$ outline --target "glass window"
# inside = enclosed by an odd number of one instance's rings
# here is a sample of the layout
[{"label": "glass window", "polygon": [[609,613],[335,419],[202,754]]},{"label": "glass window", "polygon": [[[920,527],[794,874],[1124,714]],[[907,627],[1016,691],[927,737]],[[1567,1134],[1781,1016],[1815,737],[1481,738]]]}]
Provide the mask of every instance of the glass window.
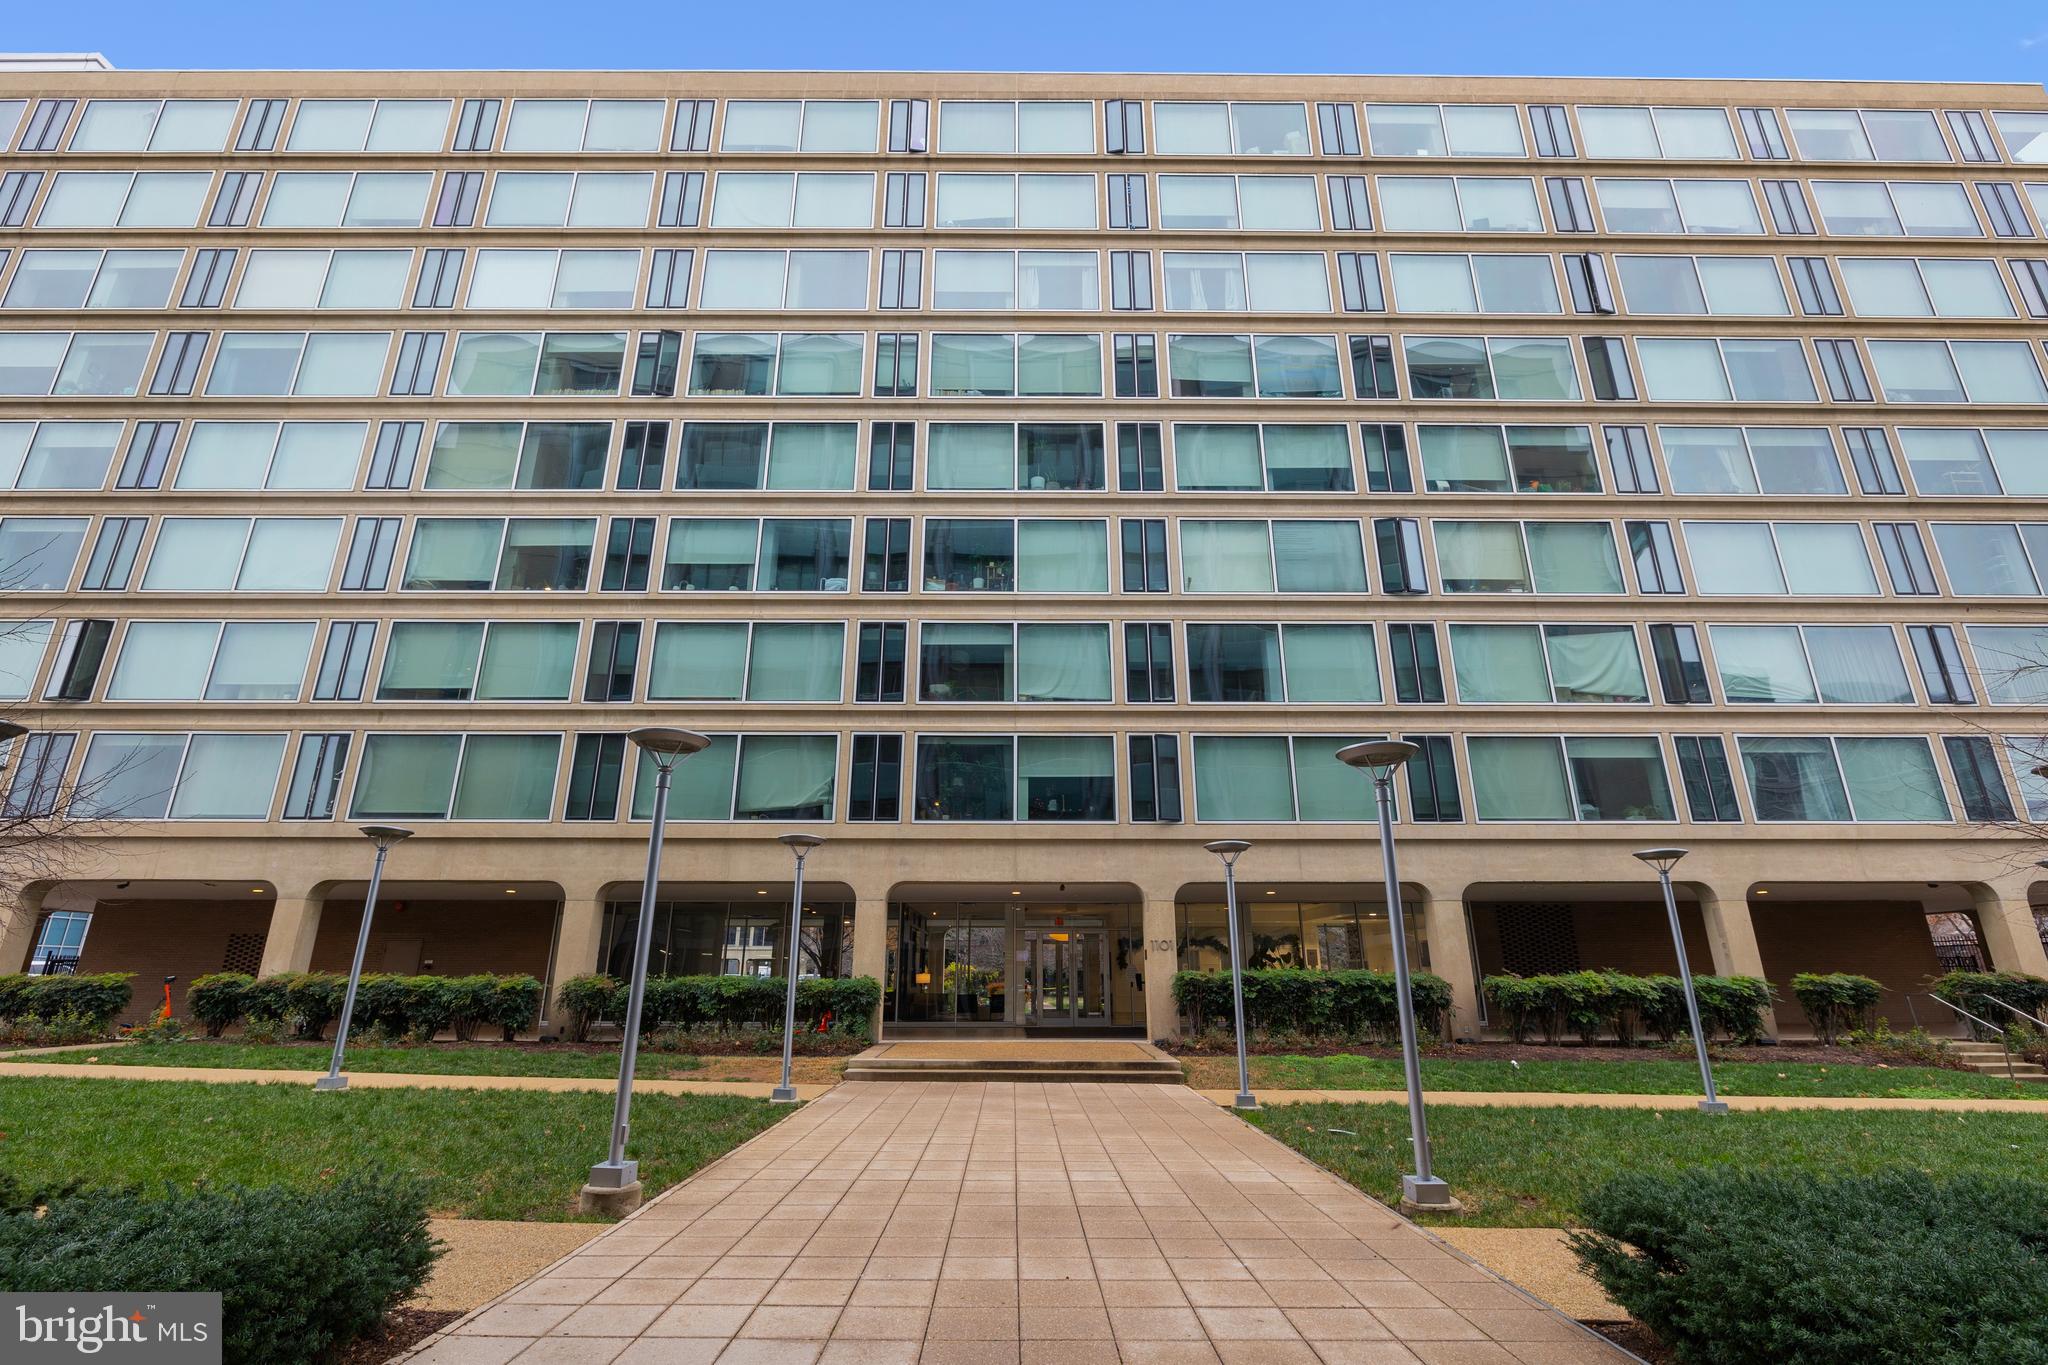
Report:
[{"label": "glass window", "polygon": [[1962,596],[1993,596],[2038,595],[2040,589],[2035,570],[2031,567],[2020,529],[2008,523],[1932,523],[1930,527],[1953,592]]},{"label": "glass window", "polygon": [[[102,488],[123,428],[121,422],[45,422],[0,423],[0,485],[23,490],[90,490]],[[0,564],[0,584],[5,584],[6,568]]]},{"label": "glass window", "polygon": [[1561,821],[1574,819],[1574,805],[1558,739],[1547,737],[1517,736],[1472,736],[1466,743],[1477,816],[1482,820]]},{"label": "glass window", "polygon": [[1293,762],[1289,742],[1284,736],[1196,735],[1192,739],[1197,821],[1252,822],[1292,821],[1295,817]]},{"label": "glass window", "polygon": [[1155,147],[1160,154],[1226,156],[1233,152],[1230,106],[1224,102],[1202,103],[1156,101],[1153,106]]},{"label": "glass window", "polygon": [[55,396],[133,396],[137,391],[146,359],[154,341],[153,333],[79,333],[73,334],[50,391]]},{"label": "glass window", "polygon": [[60,591],[67,587],[88,525],[86,517],[0,517],[0,564],[6,565],[7,586],[14,591]]}]

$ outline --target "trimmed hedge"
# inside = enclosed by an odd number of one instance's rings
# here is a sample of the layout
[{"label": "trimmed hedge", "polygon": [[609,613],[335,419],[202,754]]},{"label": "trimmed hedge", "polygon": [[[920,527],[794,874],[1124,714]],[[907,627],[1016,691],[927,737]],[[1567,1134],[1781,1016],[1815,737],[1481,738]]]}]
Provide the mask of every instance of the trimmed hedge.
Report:
[{"label": "trimmed hedge", "polygon": [[[1243,970],[1246,1023],[1248,1031],[1329,1034],[1386,1040],[1398,1037],[1397,995],[1393,973],[1363,970],[1315,971],[1293,967]],[[1227,971],[1206,972],[1178,971],[1171,980],[1174,998],[1197,1034],[1210,1028],[1229,1029],[1233,1021],[1231,974]],[[1425,1039],[1443,1036],[1452,1002],[1451,986],[1442,978],[1424,971],[1411,974],[1418,1031]]]},{"label": "trimmed hedge", "polygon": [[1587,1231],[1572,1234],[1572,1249],[1609,1295],[1690,1365],[1773,1365],[1777,1362],[1913,1362],[1917,1365],[2044,1365],[2048,1348],[2048,1183],[1969,1176],[1941,1182],[1911,1169],[1832,1179],[1727,1169],[1700,1169],[1673,1174],[1630,1174],[1591,1194],[1583,1208]]},{"label": "trimmed hedge", "polygon": [[[724,1031],[751,1026],[781,1030],[788,986],[785,978],[736,975],[649,977],[643,1002],[641,1026],[643,1037],[660,1029],[688,1029],[712,1025]],[[831,1031],[867,1037],[881,997],[880,983],[871,977],[800,978],[797,990],[798,1028],[815,1032],[829,1017]],[[564,980],[556,996],[574,1041],[587,1041],[591,1027],[600,1020],[622,1022],[627,1010],[629,983],[607,975],[584,975]]]},{"label": "trimmed hedge", "polygon": [[[1485,977],[1481,986],[1499,1021],[1516,1043],[1526,1043],[1539,1028],[1547,1044],[1558,1045],[1569,1031],[1589,1045],[1608,1035],[1630,1045],[1646,1031],[1668,1045],[1690,1028],[1682,981],[1670,975],[1636,976],[1609,970],[1528,976],[1509,974]],[[1756,976],[1694,976],[1703,1029],[1710,1039],[1724,1037],[1738,1043],[1753,1043],[1763,1034],[1763,1015],[1776,995],[1771,985]]]},{"label": "trimmed hedge", "polygon": [[0,1020],[11,1024],[48,1023],[69,1019],[102,1035],[111,1029],[113,1019],[130,1005],[134,973],[106,973],[83,975],[30,975],[20,973],[0,975]]},{"label": "trimmed hedge", "polygon": [[[380,1026],[389,1032],[425,1042],[444,1029],[452,1029],[459,1040],[470,1041],[481,1027],[499,1027],[506,1042],[536,1018],[544,992],[540,982],[530,975],[449,977],[366,974],[360,982],[351,1031]],[[318,1040],[338,1016],[346,997],[346,976],[334,973],[281,973],[258,980],[240,973],[219,973],[195,979],[187,995],[188,1010],[213,1038],[241,1019],[286,1025],[296,1037]]]},{"label": "trimmed hedge", "polygon": [[1843,1033],[1868,1030],[1871,1026],[1874,1009],[1881,999],[1883,988],[1880,982],[1870,977],[1846,973],[1799,973],[1792,978],[1791,988],[1821,1043],[1832,1046]]},{"label": "trimmed hedge", "polygon": [[0,1283],[15,1292],[113,1293],[218,1292],[223,1296],[223,1359],[230,1365],[286,1365],[318,1361],[372,1328],[419,1289],[439,1251],[428,1232],[424,1186],[412,1179],[368,1175],[347,1177],[312,1191],[279,1186],[258,1189],[188,1190],[168,1185],[160,1194],[120,1189],[54,1191],[40,1210],[17,1187],[0,1188]]},{"label": "trimmed hedge", "polygon": [[[1984,972],[1952,971],[1933,981],[1932,990],[1936,996],[1983,1018],[2000,1029],[2009,1031],[2014,1024],[2024,1024],[2007,1011],[1985,1003],[1987,999],[2000,1001],[2037,1018],[2048,1013],[2048,979],[2011,972]],[[1997,1036],[1978,1023],[1966,1019],[1973,1038],[1979,1041],[1991,1041]]]}]

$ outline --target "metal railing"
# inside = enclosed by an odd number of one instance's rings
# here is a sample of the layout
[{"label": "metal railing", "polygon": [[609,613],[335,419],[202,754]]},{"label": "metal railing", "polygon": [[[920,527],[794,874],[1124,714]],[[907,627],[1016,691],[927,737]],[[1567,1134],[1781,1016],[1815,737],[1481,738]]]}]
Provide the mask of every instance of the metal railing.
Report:
[{"label": "metal railing", "polygon": [[2012,1046],[2007,1031],[1939,996],[1929,993],[1925,997],[1943,1005],[1974,1024],[1998,1036],[2005,1061],[2009,1081],[2017,1083],[2012,1057]]},{"label": "metal railing", "polygon": [[2036,1016],[2029,1014],[2006,1001],[1994,996],[1979,996],[1980,1000],[2000,1006],[2040,1031],[2048,1032],[2048,1022]]}]

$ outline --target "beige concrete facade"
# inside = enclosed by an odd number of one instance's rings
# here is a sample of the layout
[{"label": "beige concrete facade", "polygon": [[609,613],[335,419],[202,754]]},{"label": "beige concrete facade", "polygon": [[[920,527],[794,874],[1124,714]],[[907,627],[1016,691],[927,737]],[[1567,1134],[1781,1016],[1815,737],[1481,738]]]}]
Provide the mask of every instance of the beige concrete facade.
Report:
[{"label": "beige concrete facade", "polygon": [[[889,976],[895,904],[1112,905],[1139,941],[1115,966],[1116,1022],[1162,1037],[1178,1027],[1169,987],[1189,908],[1223,898],[1208,839],[1251,839],[1240,873],[1244,899],[1380,907],[1380,859],[1360,794],[1337,820],[1271,820],[1205,812],[1260,776],[1202,756],[1209,736],[1447,736],[1460,819],[1418,822],[1402,784],[1401,871],[1430,965],[1453,981],[1460,1033],[1483,1027],[1475,977],[1557,953],[1580,966],[1670,970],[1662,909],[1633,849],[1668,842],[1694,850],[1677,870],[1694,968],[1767,974],[1786,996],[1779,1023],[1801,1025],[1785,984],[1798,970],[1865,970],[1885,981],[1895,1023],[1936,965],[1918,915],[1969,911],[1989,966],[2046,974],[2028,837],[1973,815],[1945,739],[1990,739],[2000,798],[2025,822],[2025,795],[2000,739],[2048,732],[2040,704],[1987,704],[2002,680],[1973,626],[2048,626],[2041,596],[1970,594],[1934,524],[2044,521],[2038,496],[1934,485],[1900,431],[2040,427],[2048,400],[1932,403],[1886,395],[1883,341],[2017,342],[2042,367],[2025,263],[2047,256],[2023,114],[2048,115],[2041,87],[1898,84],[824,73],[66,73],[0,74],[1,173],[40,173],[0,235],[0,337],[76,330],[155,333],[129,397],[6,380],[0,423],[118,423],[109,467],[89,489],[26,475],[0,497],[0,516],[86,519],[62,585],[9,592],[7,615],[52,621],[52,639],[17,688],[32,729],[77,734],[75,776],[93,733],[285,734],[260,819],[125,819],[64,878],[27,885],[0,927],[0,970],[28,961],[46,911],[92,911],[81,967],[137,971],[138,998],[227,963],[233,937],[260,934],[263,971],[343,965],[371,859],[352,824],[382,817],[421,831],[391,855],[389,897],[415,908],[380,922],[370,962],[567,976],[600,965],[607,902],[637,898],[646,821],[564,819],[577,736],[660,723],[721,734],[834,736],[829,819],[677,822],[669,830],[662,898],[777,900],[790,867],[772,835],[802,826],[831,840],[809,861],[812,894],[852,904],[850,970]],[[1110,176],[1145,175],[1155,225],[1167,175],[1309,176],[1320,229],[940,228],[937,177],[974,172],[1085,176],[1101,223]],[[663,591],[661,534],[646,591],[604,591],[608,517],[850,517],[846,591]],[[918,736],[1108,736],[1115,819],[954,821],[916,819]],[[352,811],[368,734],[520,733],[563,737],[544,819],[449,820]],[[1744,737],[1917,738],[1949,820],[1762,820],[1742,762]],[[1102,423],[1103,486],[1073,491],[869,488],[869,422],[917,422],[918,469],[929,475],[931,422]],[[836,702],[649,701],[652,634],[662,622],[846,623]],[[656,489],[618,489],[620,423],[861,423],[850,489],[678,488],[679,427]],[[1108,701],[919,701],[919,626],[1011,622],[1106,626]],[[614,423],[597,487],[369,487],[381,424],[420,422],[420,467],[445,421]],[[395,623],[575,622],[564,692],[540,701],[376,700]],[[112,683],[135,623],[315,621],[304,677],[289,699],[144,701]],[[1189,626],[1369,624],[1379,701],[1192,701]],[[1885,626],[1910,702],[1770,704],[1729,700],[1713,626]],[[1457,626],[1628,626],[1645,699],[1606,703],[1461,700]],[[401,589],[420,517],[594,518],[587,583],[565,592]],[[1469,741],[1526,737],[1653,738],[1669,819],[1603,818],[1561,764],[1562,819],[1485,818],[1496,788]],[[1014,517],[1102,523],[1104,591],[931,592],[927,521]],[[148,588],[167,517],[342,518],[319,589]],[[1186,591],[1191,520],[1355,521],[1368,592]],[[1444,592],[1446,521],[1605,523],[1619,592]],[[1156,309],[1068,308],[934,308],[938,252],[1086,252],[1106,277],[1118,251],[1142,251]],[[1194,463],[1179,423],[1344,423],[1351,491],[1175,491]],[[649,172],[648,217],[632,227],[439,226],[433,217],[452,174]],[[659,149],[709,100],[706,151],[454,152],[467,99],[497,100],[496,149],[523,99],[660,100]],[[180,484],[195,422],[365,423],[361,468],[331,489]],[[613,396],[450,397],[459,333],[625,333],[625,374]],[[1702,592],[1739,555],[1688,537],[1687,522],[1853,525],[1871,565],[1869,593]],[[1599,491],[1430,489],[1423,425],[1582,427]],[[931,397],[936,335],[1012,333],[1100,336],[1100,397]],[[389,333],[373,397],[209,395],[226,332]],[[858,397],[686,393],[698,334],[864,334]],[[1666,426],[1826,429],[1840,492],[1685,493]],[[1174,396],[1169,336],[1332,337],[1342,397]],[[1567,338],[1580,400],[1419,398],[1408,337]],[[1643,342],[1702,337],[1799,341],[1813,400],[1655,398]],[[1763,232],[1569,231],[1546,178],[1579,179],[1604,216],[1623,202],[1602,180],[1742,182]],[[701,303],[712,251],[869,252],[863,308],[746,310]],[[1171,308],[1166,253],[1321,252],[1329,310]],[[482,251],[633,251],[629,308],[469,307]],[[254,251],[403,250],[396,306],[242,308]],[[1628,306],[1620,255],[1767,260],[1787,303],[1780,315],[1652,313]],[[279,172],[428,172],[421,227],[265,227]],[[721,226],[713,209],[721,174],[787,171],[874,175],[869,228]],[[28,306],[8,300],[32,252],[179,251],[165,307]],[[1559,300],[1553,313],[1404,311],[1395,255],[1535,257]],[[1587,151],[1592,107],[1727,110],[1733,156],[1535,156],[1549,105]],[[190,228],[45,225],[59,175],[138,170],[211,176]],[[2011,316],[1880,316],[1857,306],[1844,260],[1988,262]],[[291,151],[305,99],[450,100],[439,151]],[[875,152],[724,151],[735,100],[875,100]],[[944,151],[947,101],[1085,101],[1091,151],[1063,155]],[[90,101],[237,100],[219,152],[76,150]],[[1375,105],[1507,105],[1528,155],[1378,156]],[[1537,231],[1400,230],[1397,177],[1527,179]],[[1307,142],[1271,155],[1162,150],[1161,105],[1228,100],[1300,105]],[[1975,235],[1828,232],[1820,184],[1957,185]],[[1802,157],[1791,110],[1877,113],[1923,112],[1946,161]],[[1128,740],[1157,734],[1178,741],[1180,822],[1133,820]],[[903,736],[900,819],[853,819],[854,735]],[[293,819],[288,804],[302,735],[353,736],[329,818]],[[908,623],[903,701],[855,701],[861,622]],[[360,700],[316,700],[328,621],[375,622]],[[641,623],[631,701],[584,701],[597,622]],[[1160,622],[1172,631],[1174,701],[1131,702],[1123,625]],[[1677,738],[1722,743],[1742,818],[1714,821],[1691,798]],[[1695,628],[1711,703],[1674,705],[1654,655],[1653,623]],[[1391,626],[1434,626],[1443,701],[1400,701]],[[910,521],[909,592],[863,590],[864,532],[890,516]],[[1930,690],[1906,626],[1949,626],[1976,700],[1955,705]],[[1166,593],[1121,589],[1119,522],[1164,522]],[[77,701],[53,700],[67,626],[113,620],[105,659]],[[1389,592],[1374,520],[1415,518],[1428,592]],[[401,519],[385,590],[348,588],[349,547],[367,517]],[[636,334],[681,334],[678,397],[630,396]],[[1161,486],[1120,492],[1116,422],[1161,424]],[[1685,592],[1652,593],[1632,558],[1629,522],[1668,523]],[[126,591],[103,591],[87,579],[109,519],[147,518]],[[1415,493],[1376,489],[1358,423],[1402,424]],[[1343,361],[1348,337],[1393,336],[1398,397],[1365,397]],[[1157,338],[1159,397],[1114,398],[1114,334]],[[874,394],[877,333],[920,336],[916,396]],[[1584,340],[1623,337],[1638,398],[1598,401]],[[392,397],[404,333],[447,334],[429,392]],[[189,394],[150,392],[172,332],[210,334]],[[180,423],[159,488],[123,475],[141,422]],[[1888,568],[1883,525],[1917,524],[1934,580],[1913,593]],[[1875,399],[1832,401],[1818,341],[1852,340]],[[921,308],[875,307],[888,250],[922,251]],[[1658,491],[1623,492],[1609,445],[1625,426],[1644,429]],[[1899,491],[1863,492],[1849,431],[1887,432]],[[1569,254],[1603,255],[1617,311],[1574,312]],[[661,250],[694,252],[688,308],[644,307]],[[222,307],[179,307],[205,249],[237,250]],[[698,226],[658,227],[663,175],[704,173]],[[207,226],[227,172],[264,174],[249,226]],[[895,100],[928,101],[931,153],[883,152]],[[1329,176],[1367,177],[1373,231],[1333,230]],[[466,251],[453,307],[419,306],[426,251]],[[1386,308],[1345,312],[1342,253],[1371,253]],[[1831,261],[1840,315],[1803,311],[1795,259]],[[1145,153],[1104,151],[1109,100],[1143,105]],[[921,226],[886,227],[887,175],[922,174]],[[232,150],[263,99],[287,99],[273,150]],[[1796,181],[1822,231],[1777,231],[1769,196]],[[1769,110],[1793,155],[1752,156],[1741,110]],[[1576,947],[1500,933],[1560,906]],[[1349,109],[1360,150],[1326,145],[1319,103]],[[2009,186],[2024,233],[2005,235],[1985,185]]]}]

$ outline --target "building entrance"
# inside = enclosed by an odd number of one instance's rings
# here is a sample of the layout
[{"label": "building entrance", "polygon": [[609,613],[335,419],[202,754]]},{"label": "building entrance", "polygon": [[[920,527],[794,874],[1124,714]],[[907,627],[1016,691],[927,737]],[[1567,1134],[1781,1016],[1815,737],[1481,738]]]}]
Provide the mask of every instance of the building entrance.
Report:
[{"label": "building entrance", "polygon": [[893,904],[883,1010],[885,1023],[1029,1029],[1143,1027],[1143,975],[1146,965],[1136,906],[1113,904],[1055,905],[942,902]]},{"label": "building entrance", "polygon": [[1107,934],[1097,929],[1064,930],[1045,928],[1025,931],[1025,958],[1030,967],[1025,984],[1026,1023],[1041,1026],[1107,1022],[1108,1007],[1109,953]]}]

